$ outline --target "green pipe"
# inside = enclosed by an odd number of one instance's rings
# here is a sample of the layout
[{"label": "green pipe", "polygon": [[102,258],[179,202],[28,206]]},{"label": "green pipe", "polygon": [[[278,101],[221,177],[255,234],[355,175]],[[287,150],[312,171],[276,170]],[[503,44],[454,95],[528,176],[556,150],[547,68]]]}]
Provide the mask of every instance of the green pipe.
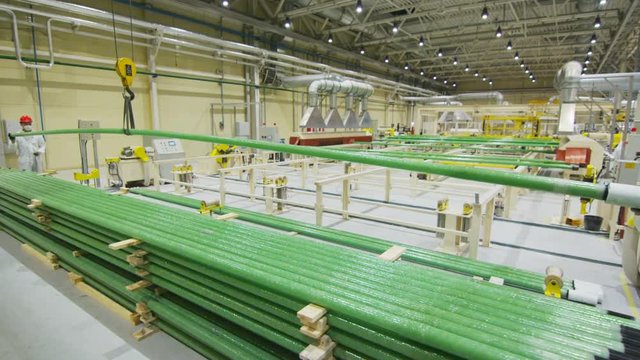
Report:
[{"label": "green pipe", "polygon": [[[364,154],[353,154],[334,150],[274,143],[262,141],[220,137],[163,131],[143,130],[133,129],[128,132],[132,135],[153,136],[216,143],[222,143],[259,149],[344,161],[380,166],[422,173],[428,173],[470,180],[545,191],[595,199],[604,200],[607,188],[603,185],[560,179],[555,179],[476,168],[463,167],[432,163],[414,162],[409,162],[377,156]],[[112,134],[124,134],[124,129],[61,129],[41,132],[19,133],[14,136],[48,135],[89,133]],[[640,207],[640,204],[627,204],[633,207]]]}]

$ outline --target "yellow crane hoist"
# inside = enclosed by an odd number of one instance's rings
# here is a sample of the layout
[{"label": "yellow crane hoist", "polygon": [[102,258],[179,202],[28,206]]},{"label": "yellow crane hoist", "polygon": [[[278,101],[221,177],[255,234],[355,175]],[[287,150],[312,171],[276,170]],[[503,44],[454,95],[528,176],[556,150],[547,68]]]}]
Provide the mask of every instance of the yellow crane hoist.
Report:
[{"label": "yellow crane hoist", "polygon": [[115,67],[116,73],[120,77],[123,87],[124,108],[123,117],[123,128],[126,134],[129,135],[129,129],[135,129],[135,124],[132,106],[132,101],[135,97],[134,92],[129,88],[132,86],[133,80],[136,74],[136,66],[132,59],[124,57],[117,59]]}]

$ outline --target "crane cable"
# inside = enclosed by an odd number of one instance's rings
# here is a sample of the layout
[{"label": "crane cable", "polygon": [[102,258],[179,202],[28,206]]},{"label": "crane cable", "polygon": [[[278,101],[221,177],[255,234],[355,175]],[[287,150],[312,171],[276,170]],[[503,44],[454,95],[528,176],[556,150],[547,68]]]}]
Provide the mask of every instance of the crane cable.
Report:
[{"label": "crane cable", "polygon": [[135,129],[135,123],[132,105],[132,101],[135,97],[134,92],[130,89],[136,74],[136,68],[134,60],[133,26],[132,11],[132,5],[131,0],[129,0],[130,34],[131,54],[131,58],[123,57],[119,57],[118,50],[117,33],[115,19],[114,0],[111,0],[112,21],[116,59],[115,69],[122,82],[123,88],[122,96],[124,100],[123,121],[123,129],[125,134],[130,135],[130,129]]}]

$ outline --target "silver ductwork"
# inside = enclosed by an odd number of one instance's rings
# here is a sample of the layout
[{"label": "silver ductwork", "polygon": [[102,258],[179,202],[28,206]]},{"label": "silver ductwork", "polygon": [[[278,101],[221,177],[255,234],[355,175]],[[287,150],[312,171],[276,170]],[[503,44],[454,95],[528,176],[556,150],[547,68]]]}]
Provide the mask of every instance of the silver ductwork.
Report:
[{"label": "silver ductwork", "polygon": [[495,100],[496,104],[502,105],[504,101],[504,97],[503,94],[497,91],[491,91],[489,92],[485,92],[463,93],[455,95],[423,97],[400,96],[400,100],[403,101],[430,104],[441,104],[443,103],[448,104],[472,100]]},{"label": "silver ductwork", "polygon": [[[331,74],[320,74],[318,75],[310,75],[290,77],[282,77],[281,80],[284,86],[289,87],[297,87],[308,85],[308,107],[300,123],[300,127],[307,128],[356,128],[369,127],[370,123],[370,118],[367,109],[367,99],[373,94],[374,88],[369,84],[343,78],[339,76]],[[330,93],[330,99],[329,111],[325,119],[322,118],[322,114],[319,108],[319,101],[321,93]],[[337,93],[346,94],[345,106],[346,110],[344,120],[340,115],[337,105]],[[360,98],[361,112],[358,118],[353,112],[353,98]],[[363,119],[367,121],[362,125]]]}]

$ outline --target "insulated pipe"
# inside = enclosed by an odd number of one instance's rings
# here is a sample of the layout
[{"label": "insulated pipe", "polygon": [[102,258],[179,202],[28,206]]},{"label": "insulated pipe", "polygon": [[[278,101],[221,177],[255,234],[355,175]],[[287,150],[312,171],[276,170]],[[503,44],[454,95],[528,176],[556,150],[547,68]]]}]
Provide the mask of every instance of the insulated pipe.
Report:
[{"label": "insulated pipe", "polygon": [[[239,146],[244,146],[256,149],[266,150],[366,164],[399,169],[421,173],[429,173],[482,182],[513,186],[601,200],[615,205],[628,206],[632,208],[640,208],[640,192],[637,186],[618,184],[606,185],[559,179],[555,179],[522,174],[517,174],[491,170],[474,168],[464,168],[449,165],[419,162],[410,162],[378,156],[365,154],[356,154],[321,148],[300,146],[245,139],[220,137],[164,131],[131,129],[127,131],[132,135],[153,136],[216,143],[222,143]],[[41,135],[73,134],[88,133],[115,134],[125,134],[124,129],[105,129],[63,129],[14,134],[15,137]],[[635,193],[634,197],[626,195]]]},{"label": "insulated pipe", "polygon": [[[168,36],[173,36],[187,38],[237,50],[255,54],[265,59],[274,58],[317,69],[334,72],[379,83],[384,86],[392,89],[397,88],[401,88],[406,91],[425,94],[436,94],[436,92],[404,84],[370,75],[366,75],[361,73],[344,69],[335,68],[328,65],[302,59],[292,56],[275,52],[244,44],[210,37],[205,35],[178,28],[156,24],[119,15],[114,15],[108,12],[88,7],[59,1],[45,0],[19,0],[27,3],[46,6],[59,10],[67,11],[104,20],[109,22],[113,21],[124,24],[128,27],[130,24],[151,31],[161,31],[164,35],[164,40],[170,40]],[[35,12],[34,10],[3,5],[3,7],[10,8],[14,10],[29,13]],[[40,13],[44,16],[56,16],[52,14]],[[78,19],[79,23],[84,20]],[[184,41],[185,45],[190,45]]]},{"label": "insulated pipe", "polygon": [[577,78],[581,76],[582,67],[580,63],[576,61],[570,61],[563,66],[558,72],[554,80],[554,85],[560,93],[560,111],[558,131],[561,134],[569,134],[574,133],[575,115],[575,111],[579,84],[569,84],[568,80]]},{"label": "insulated pipe", "polygon": [[344,79],[340,76],[336,74],[328,73],[323,73],[321,74],[305,75],[282,77],[279,76],[278,78],[282,83],[283,86],[289,88],[295,88],[309,85],[313,82],[318,80],[322,80],[343,81]]},{"label": "insulated pipe", "polygon": [[373,93],[373,87],[368,84],[351,80],[340,81],[334,80],[321,79],[319,80],[315,80],[310,83],[308,89],[308,107],[317,107],[319,102],[318,93],[325,92],[337,93],[337,92],[355,95],[363,98],[371,96]]},{"label": "insulated pipe", "polygon": [[500,105],[504,103],[504,98],[503,94],[497,91],[491,91],[489,92],[461,93],[462,94],[443,96],[420,97],[406,96],[401,96],[399,97],[401,101],[413,102],[417,102],[422,103],[431,104],[439,102],[444,102],[476,100],[495,99],[496,104]]}]

